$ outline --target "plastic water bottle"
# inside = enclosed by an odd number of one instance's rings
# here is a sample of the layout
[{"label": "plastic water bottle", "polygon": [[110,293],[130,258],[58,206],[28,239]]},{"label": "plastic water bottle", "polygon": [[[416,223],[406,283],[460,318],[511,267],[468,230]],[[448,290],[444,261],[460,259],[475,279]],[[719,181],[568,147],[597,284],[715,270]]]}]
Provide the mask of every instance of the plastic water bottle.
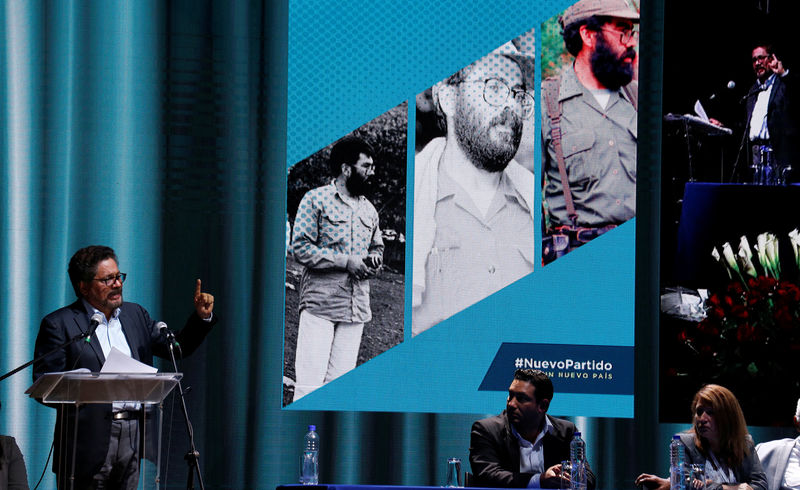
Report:
[{"label": "plastic water bottle", "polygon": [[304,485],[317,485],[319,481],[319,463],[318,459],[319,453],[320,438],[316,431],[315,425],[308,425],[309,432],[304,436],[304,443],[303,452],[301,456],[300,471],[300,482]]},{"label": "plastic water bottle", "polygon": [[586,459],[586,447],[585,442],[581,437],[581,433],[576,431],[570,444],[570,460],[571,464],[570,485],[570,490],[586,490],[587,486]]},{"label": "plastic water bottle", "polygon": [[685,449],[684,445],[680,439],[680,435],[674,435],[670,444],[670,490],[687,490],[686,481],[684,474]]}]

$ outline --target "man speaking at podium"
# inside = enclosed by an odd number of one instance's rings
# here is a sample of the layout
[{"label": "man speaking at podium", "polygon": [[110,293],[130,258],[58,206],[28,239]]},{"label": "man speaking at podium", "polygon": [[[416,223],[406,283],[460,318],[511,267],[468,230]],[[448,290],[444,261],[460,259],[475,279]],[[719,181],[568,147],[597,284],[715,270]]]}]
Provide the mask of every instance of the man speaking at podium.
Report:
[{"label": "man speaking at podium", "polygon": [[[165,333],[161,332],[144,308],[135,303],[123,302],[122,291],[126,274],[119,271],[117,255],[107,246],[88,246],[77,251],[70,260],[67,272],[78,299],[73,303],[47,315],[41,323],[35,346],[34,358],[47,353],[80,333],[91,333],[91,342],[78,341],[44,359],[34,366],[33,381],[46,373],[84,368],[99,373],[112,347],[145,364],[153,365],[153,355],[169,358],[169,346]],[[75,464],[75,489],[115,488],[134,489],[138,487],[142,409],[138,404],[115,404],[88,404],[80,407]],[[213,315],[214,297],[203,292],[198,278],[194,293],[194,311],[189,318],[184,329],[176,335],[183,354],[188,355],[198,347],[218,319]],[[74,407],[66,405],[59,408],[54,437],[55,451],[53,465],[60,489],[68,488],[73,456]],[[92,333],[93,322],[101,317]]]}]

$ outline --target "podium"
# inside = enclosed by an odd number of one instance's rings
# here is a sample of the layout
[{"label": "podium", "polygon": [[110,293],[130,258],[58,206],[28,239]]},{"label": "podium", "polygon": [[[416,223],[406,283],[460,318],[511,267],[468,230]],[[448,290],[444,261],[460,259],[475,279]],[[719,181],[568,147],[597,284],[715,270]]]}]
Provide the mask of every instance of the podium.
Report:
[{"label": "podium", "polygon": [[[682,130],[681,134],[686,143],[688,170],[688,182],[696,182],[695,175],[694,156],[693,149],[696,145],[693,140],[701,141],[712,137],[729,136],[733,133],[731,129],[714,125],[698,117],[689,114],[679,115],[669,113],[664,116],[664,121]],[[720,147],[720,182],[723,182],[723,155]]]},{"label": "podium", "polygon": [[[75,464],[75,457],[79,431],[79,409],[84,404],[138,403],[145,405],[160,404],[184,376],[180,373],[102,373],[80,372],[64,372],[60,373],[45,373],[24,393],[45,404],[64,405],[75,405],[72,457],[68,488],[74,488]],[[160,470],[161,413],[159,410],[157,426],[156,487],[158,487],[158,474]],[[140,439],[146,441],[146,424],[142,422]],[[139,446],[141,460],[146,443]],[[146,415],[146,409],[141,412]]]}]

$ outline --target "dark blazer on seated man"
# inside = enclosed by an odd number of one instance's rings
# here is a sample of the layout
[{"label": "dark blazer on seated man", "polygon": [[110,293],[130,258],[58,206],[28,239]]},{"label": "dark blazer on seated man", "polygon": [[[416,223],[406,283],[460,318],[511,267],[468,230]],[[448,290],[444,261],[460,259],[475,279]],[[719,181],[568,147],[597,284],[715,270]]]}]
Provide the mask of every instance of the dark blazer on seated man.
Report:
[{"label": "dark blazer on seated man", "polygon": [[[520,472],[520,450],[518,442],[512,431],[505,411],[499,415],[476,421],[472,426],[470,450],[470,462],[474,474],[476,486],[503,487],[526,487],[534,474]],[[572,422],[546,415],[554,430],[544,435],[542,441],[544,461],[544,468],[549,468],[569,459],[569,446],[576,428]],[[590,469],[587,473],[587,487],[594,488],[596,478]]]},{"label": "dark blazer on seated man", "polygon": [[[474,477],[474,486],[517,488],[534,487],[559,488],[562,479],[568,479],[561,472],[561,462],[570,458],[570,443],[577,428],[572,422],[545,415],[553,395],[552,381],[540,370],[518,369],[510,387],[506,410],[499,415],[474,422],[471,432],[469,458]],[[587,466],[587,485],[590,489],[595,487],[596,477]],[[521,464],[521,444],[529,455],[524,467],[530,471],[523,471]]]}]

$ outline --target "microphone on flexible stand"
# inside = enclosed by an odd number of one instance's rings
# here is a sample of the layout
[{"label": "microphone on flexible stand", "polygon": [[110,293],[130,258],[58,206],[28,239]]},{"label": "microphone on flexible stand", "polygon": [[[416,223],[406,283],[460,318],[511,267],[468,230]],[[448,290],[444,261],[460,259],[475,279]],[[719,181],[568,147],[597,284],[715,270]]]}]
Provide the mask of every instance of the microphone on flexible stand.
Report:
[{"label": "microphone on flexible stand", "polygon": [[[204,484],[199,465],[199,460],[200,454],[195,445],[193,427],[189,418],[188,412],[185,401],[185,395],[190,388],[184,389],[180,380],[178,380],[177,384],[182,410],[189,440],[190,449],[184,457],[188,465],[187,484],[187,489],[194,489],[194,478],[197,477],[200,489],[204,490]],[[173,332],[170,331],[165,322],[157,322],[156,327],[167,337],[171,361],[175,372],[177,373],[178,369],[174,350],[177,348],[178,354],[182,358],[182,353],[180,347]]]},{"label": "microphone on flexible stand", "polygon": [[158,328],[160,332],[165,334],[167,338],[171,340],[174,339],[174,335],[168,328],[167,324],[161,321],[156,323],[156,327]]},{"label": "microphone on flexible stand", "polygon": [[753,87],[746,93],[746,94],[739,99],[739,104],[744,104],[747,100],[750,97],[756,95],[760,92],[764,90],[766,90],[757,85]]},{"label": "microphone on flexible stand", "polygon": [[85,337],[86,342],[90,342],[92,334],[94,333],[97,328],[99,324],[103,323],[104,317],[102,313],[97,312],[92,315],[90,321],[90,325],[87,333]]},{"label": "microphone on flexible stand", "polygon": [[[160,321],[156,323],[156,325],[160,332],[165,335],[170,345],[176,347],[178,351],[178,357],[182,358],[182,352],[180,347],[180,343],[176,339],[175,334],[170,330],[165,322]],[[176,370],[177,373],[177,367]]]},{"label": "microphone on flexible stand", "polygon": [[[727,82],[726,87],[727,89],[731,90],[735,88],[736,87],[736,83],[732,80],[731,80]],[[717,92],[713,92],[709,97],[709,100],[714,100],[717,96]]]},{"label": "microphone on flexible stand", "polygon": [[[91,316],[89,328],[87,332],[80,331],[75,335],[61,344],[55,347],[50,351],[35,358],[0,376],[0,381],[5,379],[30,366],[39,362],[53,354],[64,349],[70,345],[83,339],[88,343],[99,324],[103,322],[105,316],[98,312]],[[84,343],[80,344],[79,352],[74,365],[76,365],[82,354]]]}]

